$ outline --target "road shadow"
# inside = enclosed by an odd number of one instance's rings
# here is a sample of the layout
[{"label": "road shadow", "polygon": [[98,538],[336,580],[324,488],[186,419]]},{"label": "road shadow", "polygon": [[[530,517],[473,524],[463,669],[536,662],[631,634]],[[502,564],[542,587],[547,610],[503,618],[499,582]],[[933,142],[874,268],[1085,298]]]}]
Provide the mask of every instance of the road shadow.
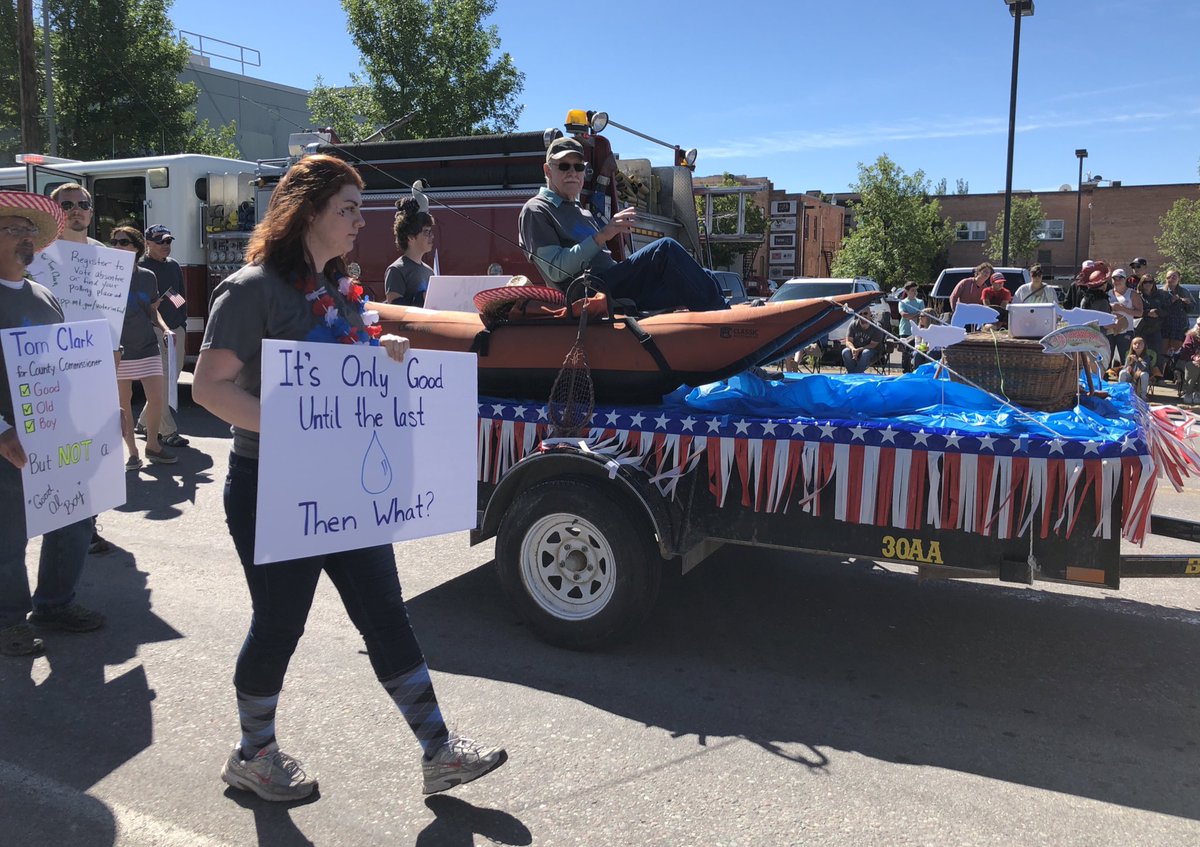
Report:
[{"label": "road shadow", "polygon": [[307,798],[291,802],[277,802],[265,800],[250,792],[227,787],[224,793],[225,797],[253,813],[258,847],[314,847],[314,843],[302,833],[291,817],[291,810],[317,802],[321,798],[319,785]]},{"label": "road shadow", "polygon": [[[198,489],[215,481],[212,472],[214,464],[213,457],[194,446],[195,442],[184,447],[168,448],[178,459],[177,463],[169,465],[151,464],[145,455],[146,439],[137,435],[138,449],[144,463],[140,470],[126,472],[127,501],[115,510],[128,513],[143,513],[147,520],[169,520],[182,515],[181,503],[195,503]],[[185,401],[175,417],[180,433],[189,438],[230,438],[229,426],[189,400],[190,393],[181,391],[181,401]],[[135,404],[134,417],[141,413]],[[103,526],[103,514],[99,520]]]},{"label": "road shadow", "polygon": [[1200,628],[1191,617],[1135,601],[1067,595],[997,585],[956,582],[919,583],[912,576],[782,552],[729,548],[686,577],[668,578],[652,619],[632,641],[603,652],[577,653],[546,646],[520,625],[503,598],[490,563],[411,599],[408,606],[432,669],[505,681],[567,696],[700,744],[738,736],[801,766],[820,770],[845,750],[896,763],[943,768],[1192,819],[1200,819],[1200,781],[1194,766],[1200,751],[1200,670],[1193,659],[1200,648]]},{"label": "road shadow", "polygon": [[504,845],[530,845],[534,841],[531,832],[519,819],[501,810],[478,807],[455,797],[440,795],[427,798],[425,804],[436,816],[435,820],[419,833],[415,841],[415,847],[474,847],[478,842],[476,835],[486,838],[489,843]]},{"label": "road shadow", "polygon": [[[126,670],[105,670],[135,660],[141,645],[183,637],[152,612],[147,577],[130,553],[117,549],[103,556],[89,556],[78,590],[78,601],[107,615],[109,626],[88,634],[45,633],[46,655],[36,659],[6,659],[0,663],[0,687],[4,712],[0,730],[0,819],[4,825],[4,843],[56,843],[97,847],[114,844],[117,828],[112,812],[99,801],[83,793],[151,745],[153,738],[151,703],[156,697],[140,664]],[[27,841],[18,837],[22,825],[37,825],[37,837]],[[29,556],[36,560],[36,545],[31,543]]]}]

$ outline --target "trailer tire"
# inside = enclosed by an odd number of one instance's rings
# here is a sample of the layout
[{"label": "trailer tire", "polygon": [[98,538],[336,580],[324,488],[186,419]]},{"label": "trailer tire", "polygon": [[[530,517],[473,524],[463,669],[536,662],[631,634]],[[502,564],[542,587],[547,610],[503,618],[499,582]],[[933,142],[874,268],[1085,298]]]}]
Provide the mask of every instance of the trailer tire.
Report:
[{"label": "trailer tire", "polygon": [[543,481],[520,494],[506,510],[497,534],[496,565],[502,587],[520,616],[541,639],[560,647],[579,650],[596,649],[630,634],[650,614],[661,584],[662,560],[647,517],[605,486],[578,477]]}]

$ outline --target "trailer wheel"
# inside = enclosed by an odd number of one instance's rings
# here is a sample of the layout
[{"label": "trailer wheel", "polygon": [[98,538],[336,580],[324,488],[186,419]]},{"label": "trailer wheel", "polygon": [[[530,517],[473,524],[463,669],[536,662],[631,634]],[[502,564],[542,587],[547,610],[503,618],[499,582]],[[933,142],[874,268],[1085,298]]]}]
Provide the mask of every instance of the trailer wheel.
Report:
[{"label": "trailer wheel", "polygon": [[498,531],[495,561],[502,586],[519,614],[544,641],[570,649],[593,649],[629,633],[648,616],[660,588],[662,561],[647,519],[602,486],[580,479],[555,479],[537,484],[517,497],[506,512]]}]

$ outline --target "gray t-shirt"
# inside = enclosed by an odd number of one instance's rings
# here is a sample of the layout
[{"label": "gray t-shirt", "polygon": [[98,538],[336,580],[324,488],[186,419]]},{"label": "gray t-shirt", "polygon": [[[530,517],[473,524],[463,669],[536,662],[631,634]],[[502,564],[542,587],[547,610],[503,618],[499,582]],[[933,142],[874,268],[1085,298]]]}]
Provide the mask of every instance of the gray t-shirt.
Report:
[{"label": "gray t-shirt", "polygon": [[[243,365],[234,383],[255,397],[259,397],[261,390],[261,346],[264,339],[308,341],[319,323],[303,291],[274,269],[261,265],[248,265],[227,277],[215,290],[201,349],[222,349],[231,351]],[[233,425],[233,452],[242,457],[258,459],[260,434]],[[354,326],[362,326],[361,316],[355,308],[351,308],[331,283],[325,288],[334,299],[342,315]]]},{"label": "gray t-shirt", "polygon": [[[21,288],[13,289],[6,285],[0,285],[0,329],[10,329],[25,326],[38,326],[65,322],[65,318],[62,309],[50,291],[38,283],[26,280]],[[14,412],[2,347],[0,347],[0,415],[7,424],[15,426]],[[5,516],[6,521],[13,516]]]},{"label": "gray t-shirt", "polygon": [[185,286],[182,269],[179,263],[169,257],[160,261],[145,255],[139,264],[154,273],[157,281],[158,292],[161,298],[158,307],[158,311],[169,329],[175,330],[186,327],[186,306],[182,307],[175,306],[166,296],[170,290],[183,297]]},{"label": "gray t-shirt", "polygon": [[385,294],[392,293],[399,295],[398,304],[408,306],[423,306],[429,280],[433,273],[433,269],[422,263],[403,255],[387,268],[385,275]]},{"label": "gray t-shirt", "polygon": [[161,354],[158,339],[153,327],[157,324],[156,311],[152,304],[158,299],[158,284],[156,278],[152,272],[137,265],[134,270],[129,289],[121,337],[122,358],[128,360],[156,357]]},{"label": "gray t-shirt", "polygon": [[610,252],[596,242],[594,237],[602,228],[593,215],[576,201],[569,201],[544,186],[538,194],[525,203],[519,217],[519,242],[546,281],[561,286],[576,276],[586,267],[595,272],[601,272],[617,264]]}]

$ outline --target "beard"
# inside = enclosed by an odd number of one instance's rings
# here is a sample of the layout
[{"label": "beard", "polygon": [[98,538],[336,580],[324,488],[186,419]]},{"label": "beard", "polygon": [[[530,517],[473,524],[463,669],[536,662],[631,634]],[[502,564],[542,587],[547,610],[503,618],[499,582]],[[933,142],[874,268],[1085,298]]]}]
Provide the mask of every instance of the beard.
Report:
[{"label": "beard", "polygon": [[24,266],[28,267],[33,261],[35,253],[32,243],[27,242],[23,242],[17,245],[15,253],[16,257],[21,261]]},{"label": "beard", "polygon": [[71,218],[68,222],[68,226],[74,231],[78,232],[87,231],[88,225],[84,220],[80,218]]}]

